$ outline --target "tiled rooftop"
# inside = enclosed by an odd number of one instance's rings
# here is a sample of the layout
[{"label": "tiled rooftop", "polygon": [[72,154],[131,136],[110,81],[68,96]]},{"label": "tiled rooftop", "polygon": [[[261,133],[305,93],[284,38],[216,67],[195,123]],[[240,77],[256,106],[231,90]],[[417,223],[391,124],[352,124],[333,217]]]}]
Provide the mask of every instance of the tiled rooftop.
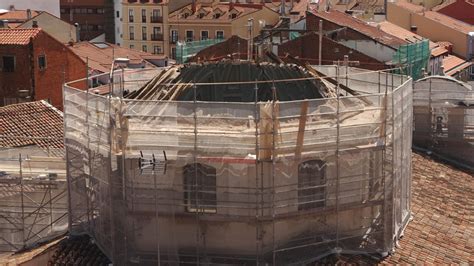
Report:
[{"label": "tiled rooftop", "polygon": [[389,264],[427,264],[435,265],[446,264],[474,264],[474,175],[457,169],[453,167],[431,159],[423,155],[413,153],[412,211],[413,219],[408,225],[400,242],[400,246],[394,254],[382,262]]},{"label": "tiled rooftop", "polygon": [[0,29],[0,45],[26,45],[30,42],[30,38],[34,38],[41,32],[40,28],[19,29],[15,28],[17,29]]},{"label": "tiled rooftop", "polygon": [[[213,22],[218,21],[230,21],[255,12],[267,7],[257,4],[230,4],[226,3],[218,4],[212,6],[204,5],[198,3],[196,6],[196,12],[192,13],[192,4],[183,7],[177,10],[169,15],[169,20],[173,22],[186,21],[209,21]],[[187,12],[189,14],[186,18],[181,15]],[[235,17],[230,16],[231,12],[235,13]],[[218,13],[220,15],[217,17],[214,15]]]},{"label": "tiled rooftop", "polygon": [[399,46],[407,43],[406,41],[399,38],[383,31],[365,22],[342,12],[335,10],[328,11],[324,11],[320,12],[312,11],[312,14],[325,20],[329,21],[342,27],[346,27],[354,30],[368,37],[381,43],[391,47],[398,48]]},{"label": "tiled rooftop", "polygon": [[105,73],[109,72],[114,58],[129,58],[131,64],[138,64],[145,63],[147,67],[154,67],[150,64],[143,61],[147,59],[162,59],[166,57],[162,55],[154,55],[149,53],[131,49],[108,43],[93,43],[86,41],[76,43],[72,46],[68,46],[72,52],[79,56],[85,63],[88,57],[89,68]]},{"label": "tiled rooftop", "polygon": [[[10,22],[23,22],[27,20],[28,20],[28,14],[26,10],[14,10],[3,13],[0,13],[0,20],[7,20]],[[34,17],[38,15],[40,13],[39,12],[32,10],[31,13],[31,17]]]},{"label": "tiled rooftop", "polygon": [[470,62],[466,62],[465,60],[454,55],[449,55],[443,58],[443,65],[445,73],[446,73],[449,75],[452,71],[459,70],[460,67],[463,67],[460,69],[463,69],[468,67],[472,64]]},{"label": "tiled rooftop", "polygon": [[0,107],[0,147],[19,147],[32,145],[36,145],[45,150],[52,149],[63,149],[63,120],[62,113],[43,100],[42,101],[32,102],[9,105],[4,107]]},{"label": "tiled rooftop", "polygon": [[403,1],[399,1],[392,3],[398,6],[411,11],[411,12],[419,14],[427,18],[438,22],[457,31],[467,34],[474,31],[474,26],[461,21],[450,17],[445,15],[438,12],[427,10],[423,11],[424,8],[422,6],[407,2],[402,0]]}]

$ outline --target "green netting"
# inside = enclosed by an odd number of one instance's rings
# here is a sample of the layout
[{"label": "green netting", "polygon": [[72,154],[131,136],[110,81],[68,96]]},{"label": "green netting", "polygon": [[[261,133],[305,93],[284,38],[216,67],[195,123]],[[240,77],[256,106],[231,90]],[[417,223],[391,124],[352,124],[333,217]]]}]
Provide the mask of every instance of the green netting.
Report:
[{"label": "green netting", "polygon": [[429,40],[426,39],[415,43],[400,46],[398,50],[394,55],[392,61],[396,65],[402,66],[401,67],[400,71],[396,71],[400,74],[404,74],[412,76],[413,79],[416,80],[422,77],[422,73],[423,69],[427,70],[427,65],[430,57]]},{"label": "green netting", "polygon": [[180,42],[177,44],[176,51],[176,59],[178,63],[183,63],[200,51],[208,47],[221,42],[225,40],[223,39],[209,39],[205,40],[188,42]]},{"label": "green netting", "polygon": [[300,37],[300,33],[298,32],[290,32],[290,36],[289,36],[291,41],[292,40],[293,40],[299,37]]}]

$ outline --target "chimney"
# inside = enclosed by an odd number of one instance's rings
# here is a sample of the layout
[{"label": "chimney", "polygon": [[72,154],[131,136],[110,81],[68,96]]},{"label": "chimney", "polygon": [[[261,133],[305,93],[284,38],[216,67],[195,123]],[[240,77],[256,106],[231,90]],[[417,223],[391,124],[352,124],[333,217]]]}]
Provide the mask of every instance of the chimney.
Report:
[{"label": "chimney", "polygon": [[9,8],[10,11],[15,11],[15,6],[14,5],[10,5]]},{"label": "chimney", "polygon": [[414,33],[417,33],[417,26],[416,25],[412,25],[411,27],[410,25],[410,31]]},{"label": "chimney", "polygon": [[31,9],[27,9],[27,18],[28,20],[32,18],[32,14]]},{"label": "chimney", "polygon": [[38,22],[37,21],[33,21],[32,26],[34,28],[38,28]]}]

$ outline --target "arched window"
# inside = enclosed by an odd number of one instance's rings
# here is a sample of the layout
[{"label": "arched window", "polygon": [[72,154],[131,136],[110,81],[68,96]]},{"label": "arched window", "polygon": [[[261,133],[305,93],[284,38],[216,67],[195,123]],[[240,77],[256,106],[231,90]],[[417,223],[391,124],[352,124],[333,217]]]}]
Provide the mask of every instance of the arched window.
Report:
[{"label": "arched window", "polygon": [[326,163],[320,160],[310,160],[300,163],[298,167],[298,210],[306,210],[320,208],[325,206],[326,182],[325,174],[326,168]]},{"label": "arched window", "polygon": [[184,181],[184,188],[185,190],[184,195],[187,212],[197,212],[216,213],[216,169],[211,166],[197,163],[195,164],[189,164],[183,167]]}]

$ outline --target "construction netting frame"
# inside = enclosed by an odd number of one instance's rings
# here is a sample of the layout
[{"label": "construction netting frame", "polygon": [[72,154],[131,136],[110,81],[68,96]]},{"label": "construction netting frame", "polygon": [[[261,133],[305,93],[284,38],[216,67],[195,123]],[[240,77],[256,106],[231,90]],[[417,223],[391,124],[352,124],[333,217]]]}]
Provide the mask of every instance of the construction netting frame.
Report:
[{"label": "construction netting frame", "polygon": [[[41,148],[32,145],[23,147],[0,147],[0,170],[5,171],[0,177],[0,253],[11,253],[34,247],[42,242],[46,242],[67,232],[68,226],[68,206],[67,187],[65,175],[64,149],[49,147]],[[54,178],[49,178],[47,173],[55,173]],[[14,138],[29,138],[22,136],[10,136]],[[44,144],[51,140],[44,138]],[[10,138],[3,134],[0,138]]]},{"label": "construction netting frame", "polygon": [[425,39],[420,41],[400,46],[397,51],[392,58],[392,64],[395,66],[400,66],[400,70],[396,70],[397,73],[411,76],[415,80],[420,78],[425,74],[422,72],[427,71],[427,68],[430,56],[429,39]]},{"label": "construction netting frame", "polygon": [[433,76],[420,79],[414,83],[414,145],[420,148],[429,150],[445,157],[474,171],[474,92],[472,86],[468,84],[446,76]]},{"label": "construction netting frame", "polygon": [[[392,252],[410,217],[412,110],[412,80],[404,76],[382,72],[366,72],[356,69],[330,66],[324,69],[343,85],[364,88],[361,95],[287,102],[274,101],[242,103],[190,101],[186,102],[129,100],[112,95],[100,96],[77,90],[71,82],[64,87],[66,141],[70,203],[70,229],[72,233],[88,233],[116,265],[157,263],[182,264],[214,263],[219,264],[300,264],[312,262],[333,253],[375,253],[385,255]],[[252,93],[257,93],[259,84],[256,80]],[[114,79],[116,88],[125,86]]]},{"label": "construction netting frame", "polygon": [[176,59],[177,63],[183,63],[187,62],[188,59],[192,57],[200,51],[206,48],[221,42],[225,40],[222,38],[217,38],[215,39],[209,39],[196,41],[184,42],[178,42],[176,46]]}]

